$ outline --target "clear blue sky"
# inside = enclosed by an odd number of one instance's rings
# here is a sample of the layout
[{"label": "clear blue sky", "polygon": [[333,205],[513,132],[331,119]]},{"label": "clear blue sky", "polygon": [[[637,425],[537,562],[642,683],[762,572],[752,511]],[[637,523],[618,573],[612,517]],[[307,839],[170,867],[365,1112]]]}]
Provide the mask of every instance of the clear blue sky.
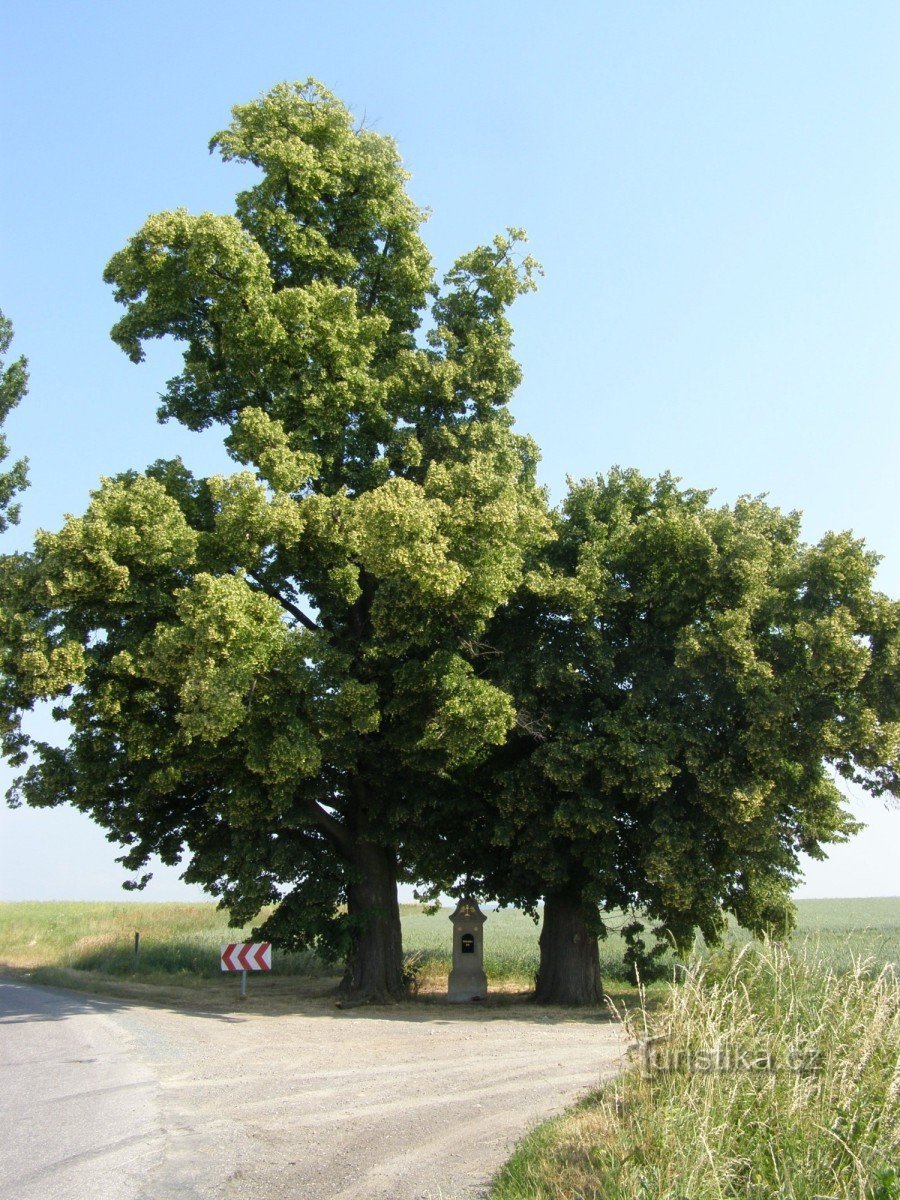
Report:
[{"label": "clear blue sky", "polygon": [[[117,310],[101,277],[104,264],[151,212],[178,206],[227,212],[245,175],[206,153],[208,138],[229,121],[229,109],[285,79],[319,78],[377,129],[394,135],[412,175],[412,195],[434,212],[425,234],[439,267],[507,225],[523,225],[546,272],[541,288],[513,312],[525,381],[514,404],[518,421],[543,447],[543,478],[558,499],[567,474],[586,477],[619,462],[652,473],[668,469],[726,501],[763,491],[779,506],[803,510],[808,539],[849,527],[884,555],[879,585],[900,596],[900,536],[897,529],[900,359],[900,7],[895,2],[734,5],[580,0],[553,11],[546,3],[259,3],[38,3],[6,11],[0,101],[0,305],[16,326],[14,350],[30,357],[31,395],[6,426],[14,451],[32,459],[22,525],[5,545],[28,545],[36,527],[57,528],[64,512],[81,512],[98,477],[179,453],[200,473],[229,467],[216,440],[155,423],[156,396],[178,359],[164,346],[137,368],[107,338]],[[0,812],[0,898],[117,898],[122,874],[101,832],[73,812]],[[900,895],[900,813],[853,800],[869,831],[809,871],[805,895]],[[187,890],[164,873],[145,897],[176,898]]]}]

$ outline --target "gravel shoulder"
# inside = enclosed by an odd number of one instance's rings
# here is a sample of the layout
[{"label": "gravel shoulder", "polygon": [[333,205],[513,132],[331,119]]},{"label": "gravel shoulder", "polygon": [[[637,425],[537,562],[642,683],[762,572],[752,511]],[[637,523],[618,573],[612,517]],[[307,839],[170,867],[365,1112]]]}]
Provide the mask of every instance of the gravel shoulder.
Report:
[{"label": "gravel shoulder", "polygon": [[[125,1081],[137,1085],[110,1093],[127,1123],[119,1151],[132,1164],[136,1190],[119,1190],[119,1198],[205,1200],[288,1200],[475,1200],[529,1127],[560,1111],[622,1066],[627,1039],[622,1026],[605,1018],[498,1002],[475,1007],[422,1002],[385,1008],[337,1009],[329,998],[286,999],[260,991],[245,1004],[188,1009],[131,998],[104,999],[17,985],[19,1016],[14,1024],[0,1017],[4,1052],[29,1024],[28,1015],[60,1005],[54,1045],[45,1047],[42,1070],[53,1072],[52,1061],[73,1057],[62,1028],[69,1024],[74,1037],[91,1038],[92,1058],[114,1058],[136,1074]],[[3,1090],[16,1094],[25,1113],[35,1105],[27,1074],[3,1068]],[[105,1066],[98,1074],[98,1088],[82,1087],[82,1104],[95,1105]],[[96,1200],[105,1195],[92,1186],[80,1192]],[[58,1184],[68,1168],[61,1167],[53,1178]]]}]

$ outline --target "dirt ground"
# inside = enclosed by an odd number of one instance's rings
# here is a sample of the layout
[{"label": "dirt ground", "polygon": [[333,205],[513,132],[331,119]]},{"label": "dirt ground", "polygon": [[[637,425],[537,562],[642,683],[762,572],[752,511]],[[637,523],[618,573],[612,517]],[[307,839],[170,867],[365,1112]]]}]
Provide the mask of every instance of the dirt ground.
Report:
[{"label": "dirt ground", "polygon": [[481,1195],[518,1140],[536,1123],[560,1111],[621,1066],[627,1041],[623,1027],[603,1014],[577,1015],[565,1010],[543,1009],[502,996],[477,1007],[426,1000],[391,1007],[340,1009],[329,996],[288,994],[277,982],[250,977],[247,1002],[239,1003],[235,978],[178,1002],[159,989],[130,988],[131,994],[101,999],[83,997],[83,1008],[95,1011],[127,1036],[133,1054],[157,1081],[158,1148],[144,1175],[140,1194],[148,1200],[277,1200],[468,1200]]}]

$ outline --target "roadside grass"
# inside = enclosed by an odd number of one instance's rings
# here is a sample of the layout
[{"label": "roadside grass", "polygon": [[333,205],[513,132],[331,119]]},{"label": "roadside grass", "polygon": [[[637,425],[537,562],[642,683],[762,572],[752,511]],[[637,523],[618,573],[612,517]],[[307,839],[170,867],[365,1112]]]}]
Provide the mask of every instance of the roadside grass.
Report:
[{"label": "roadside grass", "polygon": [[[496,1179],[490,1200],[823,1200],[898,1200],[900,1196],[900,975],[894,962],[854,954],[843,928],[843,940],[811,936],[793,948],[771,941],[732,947],[692,960],[659,1009],[631,1014],[631,1031],[637,1039],[633,1063],[625,1072],[563,1116],[538,1128],[526,1139]],[[896,948],[896,932],[882,931]]]}]

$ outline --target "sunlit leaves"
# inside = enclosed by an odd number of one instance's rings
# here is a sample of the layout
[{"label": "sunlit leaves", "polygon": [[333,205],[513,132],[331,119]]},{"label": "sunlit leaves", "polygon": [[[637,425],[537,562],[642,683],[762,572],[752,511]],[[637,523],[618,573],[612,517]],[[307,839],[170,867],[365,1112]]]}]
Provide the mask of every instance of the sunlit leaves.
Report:
[{"label": "sunlit leaves", "polygon": [[709,494],[682,489],[670,475],[648,480],[634,471],[613,470],[606,476],[571,484],[548,547],[529,572],[515,608],[499,615],[491,637],[506,651],[492,664],[491,677],[507,683],[530,718],[513,742],[517,752],[498,757],[473,785],[493,797],[495,839],[508,850],[501,873],[488,869],[488,885],[499,898],[532,900],[563,882],[608,905],[643,904],[678,937],[697,927],[714,937],[724,909],[757,930],[787,909],[801,851],[815,856],[856,829],[828,767],[879,794],[900,794],[897,667],[898,607],[871,590],[875,557],[850,535],[829,535],[813,548],[800,542],[798,514],[784,514],[761,499],[742,498],[732,507],[712,508]]},{"label": "sunlit leaves", "polygon": [[[8,364],[3,361],[11,344],[13,332],[11,323],[0,311],[0,427],[11,411],[26,394],[28,378],[26,360],[21,357]],[[13,497],[27,485],[27,460],[21,459],[0,474],[0,533],[4,532],[10,524],[17,524],[19,517],[19,505],[13,502]],[[5,435],[0,432],[0,463],[8,457],[8,449]]]},{"label": "sunlit leaves", "polygon": [[138,475],[105,481],[94,495],[84,518],[70,517],[57,535],[39,531],[35,546],[45,577],[44,592],[48,604],[61,607],[80,601],[94,601],[99,604],[146,599],[143,587],[155,588],[160,574],[168,581],[189,570],[194,564],[199,535],[189,526],[179,505],[156,480]]},{"label": "sunlit leaves", "polygon": [[291,633],[281,621],[281,609],[275,601],[248,588],[242,577],[228,575],[217,578],[201,574],[177,596],[176,623],[160,625],[138,669],[150,678],[180,681],[181,712],[178,720],[188,735],[214,742],[228,737],[245,717],[245,711],[254,683],[290,655]]},{"label": "sunlit leaves", "polygon": [[224,159],[253,164],[260,172],[228,216],[174,210],[153,215],[109,262],[105,275],[124,311],[112,337],[135,363],[152,339],[171,337],[183,348],[182,369],[167,385],[160,414],[196,431],[219,424],[227,450],[243,471],[197,480],[177,460],[104,482],[85,514],[41,539],[18,573],[7,576],[15,637],[5,707],[11,722],[39,696],[55,695],[72,732],[64,752],[39,745],[21,793],[40,804],[73,800],[130,845],[128,865],[138,869],[154,851],[173,861],[186,846],[192,879],[203,881],[244,917],[289,891],[294,941],[334,934],[333,908],[343,902],[363,835],[408,869],[431,832],[427,785],[503,743],[517,716],[510,691],[483,677],[476,641],[519,585],[526,562],[550,536],[545,497],[535,482],[536,448],[513,432],[506,404],[519,378],[506,311],[532,285],[537,264],[518,253],[523,234],[514,230],[460,256],[440,287],[419,231],[425,215],[404,190],[407,178],[392,140],[356,124],[347,109],[319,83],[281,84],[259,100],[233,108],[231,124],[211,141]]}]

